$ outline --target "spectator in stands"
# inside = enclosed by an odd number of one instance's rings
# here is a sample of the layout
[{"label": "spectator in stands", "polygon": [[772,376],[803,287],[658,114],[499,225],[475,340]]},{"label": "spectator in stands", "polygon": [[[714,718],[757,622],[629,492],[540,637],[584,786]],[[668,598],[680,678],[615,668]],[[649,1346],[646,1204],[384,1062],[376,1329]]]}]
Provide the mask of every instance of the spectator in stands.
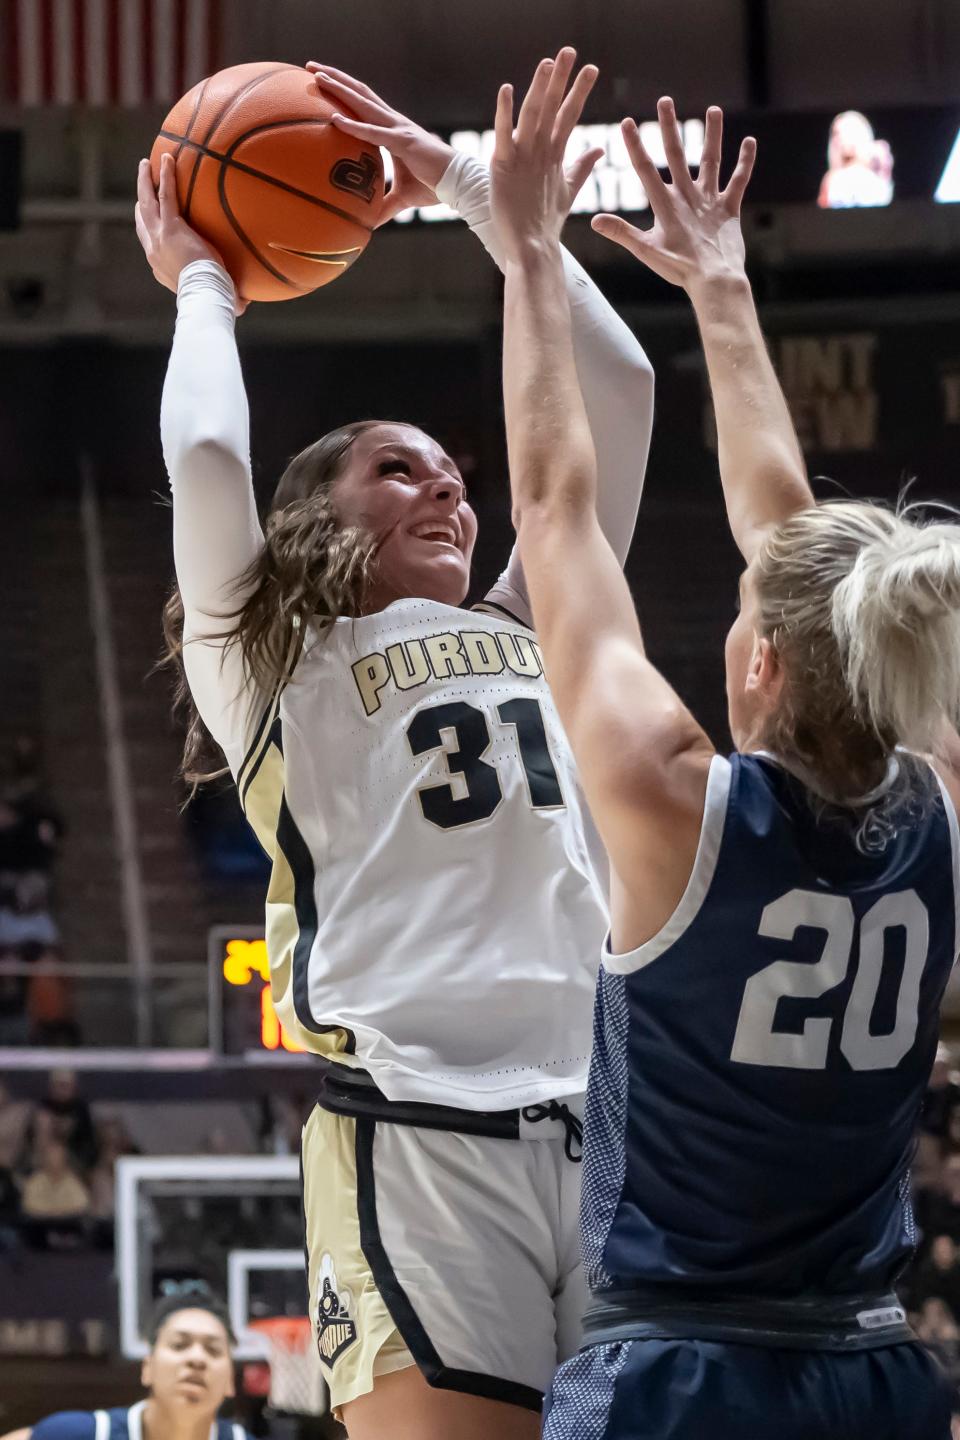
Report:
[{"label": "spectator in stands", "polygon": [[960,1341],[960,1328],[950,1307],[942,1298],[932,1296],[923,1301],[918,1314],[918,1332],[923,1340],[930,1343],[953,1342]]},{"label": "spectator in stands", "polygon": [[140,1153],[119,1117],[109,1116],[101,1119],[97,1127],[98,1159],[88,1177],[90,1192],[90,1215],[94,1225],[94,1241],[99,1245],[108,1246],[112,1242],[115,1198],[115,1168],[117,1159],[124,1155]]},{"label": "spectator in stands", "polygon": [[87,1170],[95,1164],[97,1157],[97,1139],[90,1108],[86,1100],[80,1095],[77,1076],[73,1069],[59,1068],[50,1072],[46,1092],[37,1109],[46,1112],[53,1118],[54,1133],[66,1145],[78,1169]]},{"label": "spectator in stands", "polygon": [[924,1237],[929,1239],[937,1235],[947,1235],[955,1241],[960,1241],[960,1153],[947,1155],[943,1163],[939,1185],[935,1188],[928,1188],[915,1195],[915,1215]]},{"label": "spectator in stands", "polygon": [[20,1233],[21,1203],[20,1192],[13,1175],[12,1169],[6,1166],[0,1166],[0,1256],[11,1256],[20,1248]]},{"label": "spectator in stands", "polygon": [[39,745],[34,735],[20,734],[15,738],[6,776],[1,791],[3,800],[18,809],[26,802],[27,806],[38,796],[42,787],[42,768]]},{"label": "spectator in stands", "polygon": [[30,1043],[37,1046],[60,1047],[77,1046],[81,1040],[81,1033],[73,1014],[71,981],[62,974],[52,973],[50,966],[63,963],[63,954],[57,947],[47,947],[29,955],[35,962],[35,973],[29,977],[26,1003]]},{"label": "spectator in stands", "polygon": [[304,1118],[309,1108],[302,1094],[292,1097],[271,1093],[261,1097],[259,1116],[258,1138],[260,1151],[277,1155],[298,1155],[301,1143]]},{"label": "spectator in stands", "polygon": [[960,1151],[960,1103],[953,1105],[949,1112],[947,1124],[946,1139],[947,1146],[953,1151]]},{"label": "spectator in stands", "polygon": [[917,1144],[911,1169],[911,1178],[915,1190],[939,1190],[943,1170],[944,1142],[938,1135],[922,1131],[917,1138]]},{"label": "spectator in stands", "polygon": [[30,1036],[30,1025],[27,1001],[29,978],[25,973],[13,973],[12,966],[21,967],[25,961],[24,951],[10,945],[0,945],[0,1046],[22,1046],[28,1043]]},{"label": "spectator in stands", "polygon": [[47,946],[56,945],[59,941],[59,930],[48,909],[48,886],[45,878],[41,873],[33,872],[20,876],[15,884],[12,907],[0,909],[0,947],[21,947],[28,944]]},{"label": "spectator in stands", "polygon": [[941,1234],[934,1237],[927,1257],[916,1269],[913,1279],[912,1293],[918,1305],[928,1298],[933,1297],[944,1300],[955,1315],[960,1314],[960,1268],[956,1243],[949,1235]]},{"label": "spectator in stands", "polygon": [[0,1169],[14,1170],[22,1149],[27,1120],[27,1107],[24,1102],[14,1100],[5,1082],[0,1077]]},{"label": "spectator in stands", "polygon": [[46,1143],[40,1168],[33,1172],[25,1181],[22,1194],[22,1206],[24,1215],[32,1219],[72,1219],[88,1215],[90,1200],[89,1192],[71,1166],[69,1152],[65,1144],[55,1137]]},{"label": "spectator in stands", "polygon": [[55,856],[60,830],[55,817],[46,813],[23,813],[4,800],[0,800],[0,872],[49,871]]},{"label": "spectator in stands", "polygon": [[960,1106],[960,1090],[952,1054],[948,1046],[941,1042],[938,1047],[921,1116],[921,1131],[942,1137],[946,1137],[951,1116]]}]

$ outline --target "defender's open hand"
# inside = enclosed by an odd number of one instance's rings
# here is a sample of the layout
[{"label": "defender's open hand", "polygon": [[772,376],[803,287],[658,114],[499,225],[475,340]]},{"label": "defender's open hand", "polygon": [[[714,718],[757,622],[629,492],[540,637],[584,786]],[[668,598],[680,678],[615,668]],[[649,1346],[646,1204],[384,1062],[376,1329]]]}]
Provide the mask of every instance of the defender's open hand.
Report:
[{"label": "defender's open hand", "polygon": [[692,177],[685,157],[673,100],[666,96],[658,102],[658,117],[672,183],[666,185],[643,145],[635,121],[625,118],[621,127],[629,157],[649,199],[655,221],[653,228],[642,231],[616,215],[597,215],[591,225],[599,233],[623,246],[667,281],[688,289],[700,279],[725,274],[744,274],[744,245],[739,220],[742,201],[756,157],[756,141],[751,136],[742,141],[737,164],[725,189],[719,189],[723,112],[716,106],[707,111],[702,157],[697,178]]},{"label": "defender's open hand", "polygon": [[491,165],[491,209],[510,258],[528,244],[542,239],[557,240],[574,199],[603,150],[590,150],[579,156],[566,173],[562,163],[569,139],[599,73],[594,65],[583,66],[567,90],[576,59],[576,51],[566,46],[554,59],[540,62],[513,126],[513,86],[503,85],[498,95],[495,126],[495,148]]}]

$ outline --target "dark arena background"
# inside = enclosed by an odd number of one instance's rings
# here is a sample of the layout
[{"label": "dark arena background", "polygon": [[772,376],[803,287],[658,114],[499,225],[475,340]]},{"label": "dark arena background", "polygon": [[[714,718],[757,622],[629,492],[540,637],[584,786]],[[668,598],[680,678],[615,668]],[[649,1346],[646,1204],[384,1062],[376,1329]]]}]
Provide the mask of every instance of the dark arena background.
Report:
[{"label": "dark arena background", "polygon": [[[590,231],[587,211],[619,210],[642,224],[645,203],[617,140],[622,115],[653,122],[659,94],[674,95],[689,159],[696,160],[706,105],[724,106],[728,161],[745,133],[759,137],[759,160],[743,218],[752,282],[818,493],[893,498],[909,483],[912,497],[960,504],[960,7],[955,0],[442,0],[354,0],[340,8],[307,0],[0,0],[0,776],[0,1435],[55,1411],[129,1404],[138,1398],[145,1313],[162,1288],[200,1277],[230,1299],[240,1341],[233,1415],[257,1434],[338,1433],[321,1400],[285,1405],[272,1397],[262,1321],[305,1313],[298,1165],[299,1128],[315,1094],[310,1059],[290,1047],[269,1002],[263,927],[264,863],[228,786],[208,785],[185,811],[168,676],[156,673],[162,603],[172,578],[171,521],[158,411],[174,316],[174,298],[154,282],[134,234],[135,172],[173,101],[203,75],[240,61],[320,59],[358,75],[423,124],[486,160],[498,84],[524,85],[537,60],[567,42],[601,69],[585,120],[604,155],[564,238],[641,340],[657,371],[654,441],[629,572],[651,654],[720,745],[726,745],[722,642],[733,612],[739,561],[724,520],[706,375],[686,299]],[[511,543],[500,383],[501,277],[461,221],[443,210],[408,213],[373,236],[368,252],[338,283],[292,303],[252,306],[237,327],[251,414],[253,475],[264,502],[289,456],[336,424],[369,416],[411,420],[438,438],[460,465],[481,520],[474,593],[493,580]],[[921,1336],[960,1377],[960,995],[950,992],[913,1175],[920,1247],[902,1294]],[[829,184],[827,144],[836,116],[858,111],[886,149],[882,185],[855,206]],[[29,1201],[55,1127],[66,1135],[77,1197],[66,1213],[42,1214]]]}]

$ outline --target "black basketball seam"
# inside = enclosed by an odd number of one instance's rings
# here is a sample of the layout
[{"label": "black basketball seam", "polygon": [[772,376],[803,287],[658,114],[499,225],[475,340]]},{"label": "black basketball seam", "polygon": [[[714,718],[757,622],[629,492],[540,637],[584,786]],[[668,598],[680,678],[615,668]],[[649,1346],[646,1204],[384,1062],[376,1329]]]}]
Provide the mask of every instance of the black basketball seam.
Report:
[{"label": "black basketball seam", "polygon": [[[237,148],[246,140],[255,135],[269,130],[300,125],[327,127],[333,122],[319,117],[315,119],[309,118],[285,119],[261,124],[253,127],[236,138],[225,153],[223,164],[235,163],[232,157]],[[339,209],[330,202],[319,202],[325,204],[333,212],[360,225],[371,234],[373,226],[366,226],[359,218]],[[292,193],[308,196],[309,192],[303,192],[294,187],[290,187]],[[276,182],[283,185],[287,182]]]},{"label": "black basketball seam", "polygon": [[175,154],[175,160],[179,159],[184,144],[189,138],[200,108],[205,90],[209,82],[209,76],[201,84],[193,110],[185,132],[184,139],[177,147]]},{"label": "black basketball seam", "polygon": [[[183,142],[187,147],[198,150],[198,166],[203,157],[220,161],[221,173],[227,168],[235,168],[242,172],[316,205],[372,234],[375,227],[365,224],[362,220],[337,206],[243,162],[229,157],[229,153],[218,152],[199,142],[162,129],[160,133],[162,138]],[[282,123],[329,124],[329,121],[291,121]],[[185,208],[183,218],[189,219]]]},{"label": "black basketball seam", "polygon": [[221,164],[218,176],[218,191],[222,209],[235,233],[246,248],[268,273],[292,289],[300,289],[292,281],[276,268],[261,254],[240,225],[233,212],[225,192],[226,166]]},{"label": "black basketball seam", "polygon": [[[255,77],[227,100],[212,122],[202,141],[205,146],[212,138],[216,129],[224,119],[235,102],[241,98],[260,83],[289,68],[297,68],[284,65]],[[183,220],[188,221],[196,182],[203,155],[202,149],[198,154],[189,181],[185,203],[182,213]],[[186,144],[195,144],[189,138],[189,133],[182,138]]]}]

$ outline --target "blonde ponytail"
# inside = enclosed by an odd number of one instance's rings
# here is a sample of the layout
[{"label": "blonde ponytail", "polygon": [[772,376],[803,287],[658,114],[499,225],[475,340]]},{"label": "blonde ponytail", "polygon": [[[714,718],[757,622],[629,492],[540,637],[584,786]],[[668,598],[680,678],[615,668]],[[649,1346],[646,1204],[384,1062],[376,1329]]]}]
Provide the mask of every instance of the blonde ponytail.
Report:
[{"label": "blonde ponytail", "polygon": [[[839,806],[860,808],[862,827],[868,825],[871,802],[862,800],[881,784],[895,747],[924,754],[937,751],[946,726],[960,724],[960,524],[914,520],[915,507],[896,511],[870,502],[830,502],[799,512],[770,533],[757,554],[754,573],[758,605],[757,632],[771,641],[785,671],[785,684],[779,709],[752,740],[796,763],[821,798]],[[928,766],[902,756],[897,779],[877,808],[890,818],[907,803],[931,797],[935,789]],[[888,834],[897,822],[892,819],[882,827]]]},{"label": "blonde ponytail", "polygon": [[955,726],[960,718],[960,525],[937,523],[916,526],[901,515],[894,517],[895,529],[863,545],[850,572],[833,589],[832,622],[852,703],[879,736],[891,736],[908,749],[925,752],[934,751],[946,720]]}]

